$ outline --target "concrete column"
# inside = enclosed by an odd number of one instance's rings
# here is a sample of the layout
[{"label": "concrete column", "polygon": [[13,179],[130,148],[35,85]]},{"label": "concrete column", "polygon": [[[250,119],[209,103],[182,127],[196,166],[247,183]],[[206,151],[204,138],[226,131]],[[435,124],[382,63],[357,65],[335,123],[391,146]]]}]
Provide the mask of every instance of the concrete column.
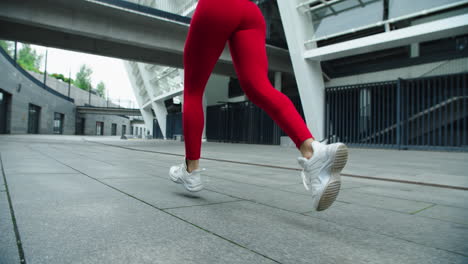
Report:
[{"label": "concrete column", "polygon": [[[307,125],[317,140],[321,140],[325,137],[324,125],[325,87],[322,75],[321,65],[319,61],[305,60],[303,55],[306,50],[304,42],[313,36],[314,28],[312,23],[312,19],[308,13],[304,14],[298,11],[296,7],[300,0],[278,0],[278,5],[287,41],[295,75]],[[316,44],[311,47],[316,48]]]},{"label": "concrete column", "polygon": [[164,138],[164,139],[168,139],[166,137],[166,127],[167,113],[168,115],[167,110],[165,106],[164,101],[161,101],[157,102],[152,102],[152,106],[156,115],[156,118]]},{"label": "concrete column", "polygon": [[[150,131],[150,135],[153,135],[153,120],[154,118],[151,108],[144,108],[146,109],[140,108],[140,111],[143,117],[145,124],[146,131]],[[147,133],[144,133],[143,136],[146,137]]]},{"label": "concrete column", "polygon": [[414,43],[412,44],[411,45],[411,52],[410,57],[412,58],[419,57],[420,55],[420,47],[419,43]]},{"label": "concrete column", "polygon": [[[282,73],[280,72],[275,72],[274,77],[274,86],[277,90],[281,92],[282,90]],[[281,136],[281,128],[277,125],[275,124],[273,131],[273,138],[274,138],[273,142],[274,144],[278,144],[282,141],[280,140]]]},{"label": "concrete column", "polygon": [[282,73],[280,72],[275,72],[274,79],[274,86],[277,90],[281,92],[282,90]]}]

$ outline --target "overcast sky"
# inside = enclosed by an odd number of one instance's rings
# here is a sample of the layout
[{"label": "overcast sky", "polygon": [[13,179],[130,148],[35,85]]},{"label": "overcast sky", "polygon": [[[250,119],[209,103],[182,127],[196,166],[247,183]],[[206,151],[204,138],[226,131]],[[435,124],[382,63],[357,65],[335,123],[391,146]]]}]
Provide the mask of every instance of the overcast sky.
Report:
[{"label": "overcast sky", "polygon": [[[94,89],[100,81],[104,82],[110,98],[115,102],[120,98],[122,103],[128,100],[133,101],[135,106],[136,102],[130,82],[122,60],[113,58],[94,55],[52,48],[47,48],[48,52],[47,67],[47,71],[49,74],[54,73],[62,74],[67,78],[69,75],[70,70],[72,79],[74,79],[81,65],[85,64],[93,70],[92,79],[92,84]],[[40,54],[44,55],[41,64],[40,70],[44,72],[45,58],[45,54],[46,48],[41,46],[33,45],[31,46]]]}]

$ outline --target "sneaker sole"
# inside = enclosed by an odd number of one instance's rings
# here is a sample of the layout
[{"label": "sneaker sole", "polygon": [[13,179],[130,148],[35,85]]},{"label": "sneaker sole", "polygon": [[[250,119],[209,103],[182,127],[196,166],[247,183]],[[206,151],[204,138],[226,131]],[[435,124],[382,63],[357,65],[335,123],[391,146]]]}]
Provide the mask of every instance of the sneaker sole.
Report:
[{"label": "sneaker sole", "polygon": [[187,183],[184,182],[182,183],[186,190],[190,191],[191,192],[197,192],[202,190],[203,189],[203,185],[199,185],[194,187],[191,187],[185,184]]},{"label": "sneaker sole", "polygon": [[340,190],[341,184],[340,174],[342,170],[345,166],[347,162],[348,158],[348,150],[345,144],[339,144],[336,151],[333,163],[331,167],[331,180],[327,184],[318,204],[317,211],[322,211],[327,209],[333,204],[337,197]]}]

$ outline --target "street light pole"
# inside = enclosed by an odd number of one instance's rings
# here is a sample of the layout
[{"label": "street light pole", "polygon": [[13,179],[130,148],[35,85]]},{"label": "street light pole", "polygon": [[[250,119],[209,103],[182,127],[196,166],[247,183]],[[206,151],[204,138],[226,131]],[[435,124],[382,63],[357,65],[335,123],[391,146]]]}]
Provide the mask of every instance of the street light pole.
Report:
[{"label": "street light pole", "polygon": [[70,95],[71,83],[71,69],[69,69],[69,73],[68,88],[68,96],[70,99]]},{"label": "street light pole", "polygon": [[46,86],[47,70],[47,61],[48,53],[48,49],[46,48],[45,64],[44,75],[44,79],[43,84],[45,88]]},{"label": "street light pole", "polygon": [[14,56],[15,67],[17,64],[17,41],[15,41],[15,45]]}]

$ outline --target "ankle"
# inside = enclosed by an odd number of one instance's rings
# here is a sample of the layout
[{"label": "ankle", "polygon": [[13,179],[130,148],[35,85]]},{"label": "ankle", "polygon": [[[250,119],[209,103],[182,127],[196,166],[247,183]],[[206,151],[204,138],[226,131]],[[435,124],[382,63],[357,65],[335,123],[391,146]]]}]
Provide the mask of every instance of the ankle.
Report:
[{"label": "ankle", "polygon": [[190,173],[199,168],[199,160],[190,160],[186,159],[186,163],[187,171],[188,172]]},{"label": "ankle", "polygon": [[313,151],[314,153],[312,146],[312,142],[315,140],[312,138],[305,140],[301,145],[299,150],[304,158],[309,159],[313,156]]}]

